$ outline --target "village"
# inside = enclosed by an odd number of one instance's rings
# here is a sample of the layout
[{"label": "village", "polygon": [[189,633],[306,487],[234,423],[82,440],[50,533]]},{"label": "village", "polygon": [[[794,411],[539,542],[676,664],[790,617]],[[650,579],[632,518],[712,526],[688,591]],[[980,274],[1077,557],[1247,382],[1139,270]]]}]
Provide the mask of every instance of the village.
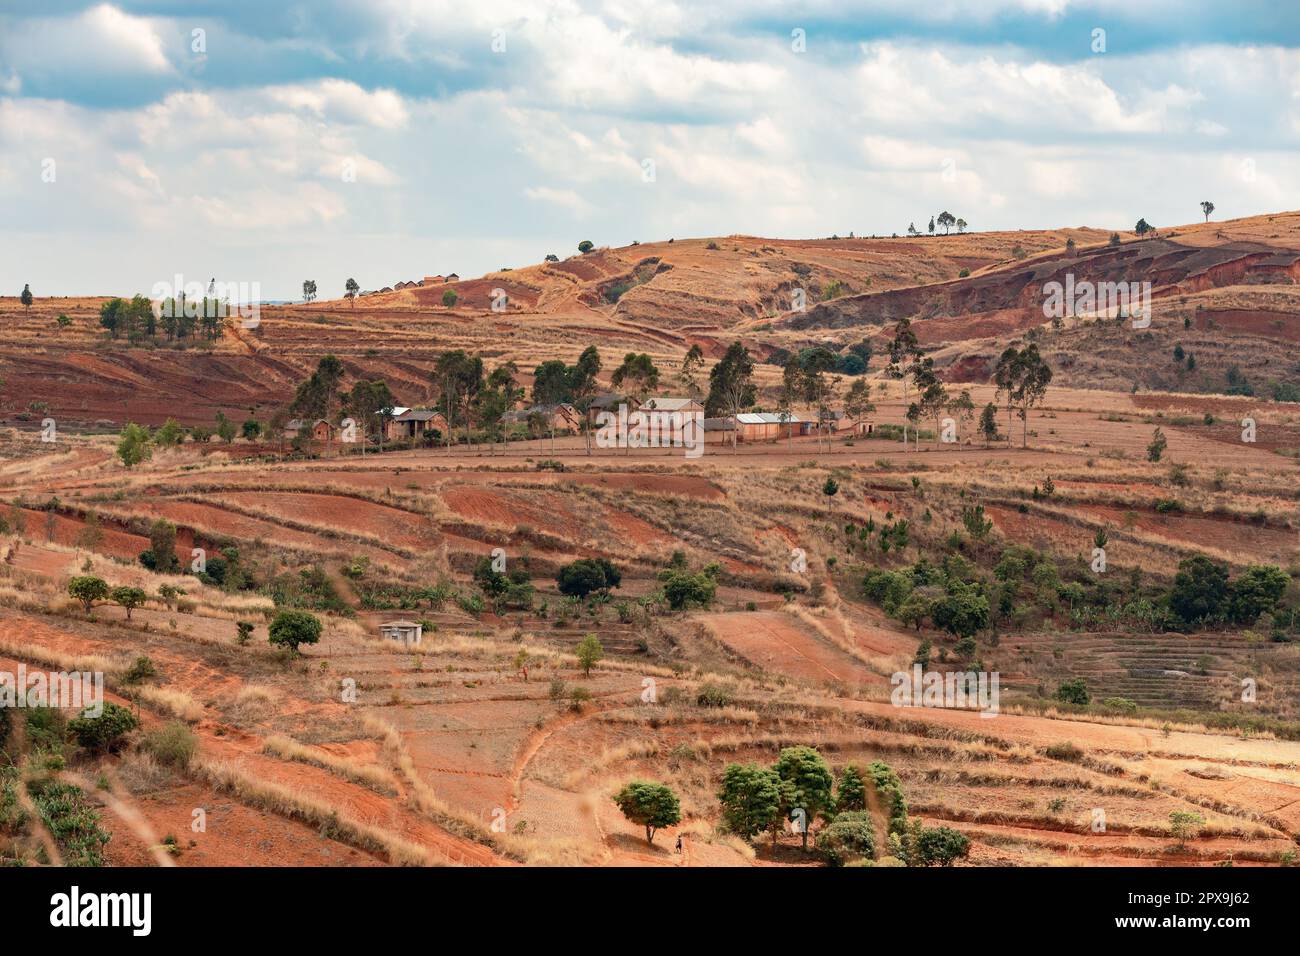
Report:
[{"label": "village", "polygon": [[[864,417],[850,417],[842,408],[797,412],[741,412],[726,416],[704,417],[704,406],[694,398],[679,396],[657,396],[640,401],[610,392],[592,398],[584,412],[571,403],[535,404],[508,412],[501,418],[505,440],[584,436],[617,419],[621,407],[624,430],[618,448],[692,446],[699,442],[695,431],[702,430],[704,445],[728,446],[774,442],[817,435],[841,438],[872,436],[875,423]],[[383,410],[382,441],[378,427],[363,440],[379,448],[444,447],[457,439],[445,413],[436,409],[395,406]],[[310,422],[296,417],[285,422],[283,437],[304,450],[329,451],[335,443],[348,445],[358,443],[355,427],[349,428],[349,418],[337,424],[320,417]],[[628,438],[626,424],[629,416],[642,416],[647,424],[654,423],[654,440]]]}]

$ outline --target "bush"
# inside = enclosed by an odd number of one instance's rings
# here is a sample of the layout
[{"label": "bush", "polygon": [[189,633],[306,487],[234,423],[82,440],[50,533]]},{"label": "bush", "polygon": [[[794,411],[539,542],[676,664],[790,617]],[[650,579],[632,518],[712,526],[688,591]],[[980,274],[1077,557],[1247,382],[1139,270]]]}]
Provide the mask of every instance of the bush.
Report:
[{"label": "bush", "polygon": [[1056,699],[1066,703],[1081,705],[1087,705],[1090,699],[1085,680],[1081,678],[1074,678],[1063,681],[1059,686],[1056,692]]},{"label": "bush", "polygon": [[561,567],[556,577],[558,589],[563,594],[580,598],[585,598],[593,592],[607,591],[620,586],[622,573],[611,562],[604,558],[594,558],[577,560]]},{"label": "bush", "polygon": [[143,742],[144,749],[150,753],[161,763],[181,769],[187,768],[198,749],[197,736],[181,721],[172,721],[147,733]]},{"label": "bush", "polygon": [[156,667],[148,656],[139,656],[127,669],[123,674],[122,679],[123,683],[130,685],[138,684],[157,675]]},{"label": "bush", "polygon": [[828,865],[842,866],[854,859],[874,857],[874,828],[868,814],[855,812],[841,813],[834,821],[820,831],[816,839],[816,847],[825,854]]},{"label": "bush", "polygon": [[696,699],[697,706],[706,707],[723,707],[730,706],[734,699],[730,688],[716,682],[706,682],[700,686],[697,692]]},{"label": "bush", "polygon": [[127,735],[139,726],[139,721],[130,711],[121,706],[110,702],[104,704],[103,712],[97,717],[77,717],[69,722],[68,729],[80,745],[93,752],[114,752],[122,746]]}]

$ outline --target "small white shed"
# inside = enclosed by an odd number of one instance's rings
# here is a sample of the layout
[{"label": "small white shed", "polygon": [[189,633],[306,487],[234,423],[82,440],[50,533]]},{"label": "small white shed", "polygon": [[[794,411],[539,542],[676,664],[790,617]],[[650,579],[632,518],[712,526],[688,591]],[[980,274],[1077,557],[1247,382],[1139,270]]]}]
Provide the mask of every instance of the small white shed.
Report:
[{"label": "small white shed", "polygon": [[401,642],[407,645],[420,645],[422,638],[422,624],[418,622],[399,620],[380,624],[380,632],[383,637]]}]

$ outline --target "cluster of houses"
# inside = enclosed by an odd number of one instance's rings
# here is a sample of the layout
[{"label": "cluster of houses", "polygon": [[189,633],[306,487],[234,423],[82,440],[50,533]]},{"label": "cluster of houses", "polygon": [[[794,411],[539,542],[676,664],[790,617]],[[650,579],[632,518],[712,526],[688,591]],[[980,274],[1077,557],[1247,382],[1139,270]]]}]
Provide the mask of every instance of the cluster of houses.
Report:
[{"label": "cluster of houses", "polygon": [[[615,394],[605,394],[592,399],[585,417],[591,427],[600,425],[602,413],[617,414],[620,405],[627,405],[629,412],[678,413],[682,422],[698,420],[702,422],[705,444],[756,443],[824,433],[828,428],[833,436],[870,436],[874,427],[870,421],[855,421],[837,409],[824,418],[793,413],[784,416],[768,412],[741,413],[733,416],[702,418],[704,407],[698,400],[684,397],[653,397],[640,403]],[[537,404],[508,412],[502,420],[508,426],[536,426],[542,434],[580,433],[585,415],[571,403]],[[451,432],[446,416],[435,409],[396,407],[385,424],[385,440],[391,442],[415,441],[432,432],[445,436]],[[286,424],[285,435],[292,440],[307,430],[312,441],[327,442],[338,439],[338,428],[322,418],[309,423],[301,419],[294,419]]]},{"label": "cluster of houses", "polygon": [[392,286],[386,286],[377,290],[367,290],[359,293],[360,297],[422,287],[427,285],[444,284],[459,281],[460,277],[455,272],[447,275],[426,276],[419,280],[400,281]]}]

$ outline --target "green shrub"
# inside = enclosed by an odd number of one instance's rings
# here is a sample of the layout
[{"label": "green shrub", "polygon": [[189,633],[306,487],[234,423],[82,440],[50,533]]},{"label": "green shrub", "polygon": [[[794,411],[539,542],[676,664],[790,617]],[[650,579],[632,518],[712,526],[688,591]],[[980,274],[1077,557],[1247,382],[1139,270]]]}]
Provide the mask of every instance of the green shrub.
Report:
[{"label": "green shrub", "polygon": [[110,702],[104,704],[103,711],[98,717],[76,717],[68,723],[68,730],[80,745],[93,752],[112,752],[120,749],[127,735],[139,726],[139,721],[130,711],[119,705]]}]

